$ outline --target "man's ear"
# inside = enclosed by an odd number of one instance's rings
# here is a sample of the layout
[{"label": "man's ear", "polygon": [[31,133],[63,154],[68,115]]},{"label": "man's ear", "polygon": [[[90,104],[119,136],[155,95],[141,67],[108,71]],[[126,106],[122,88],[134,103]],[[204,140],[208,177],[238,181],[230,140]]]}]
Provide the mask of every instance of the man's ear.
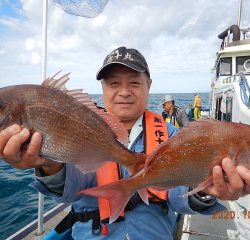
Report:
[{"label": "man's ear", "polygon": [[148,81],[148,85],[149,91],[152,83],[152,79],[149,79]]}]

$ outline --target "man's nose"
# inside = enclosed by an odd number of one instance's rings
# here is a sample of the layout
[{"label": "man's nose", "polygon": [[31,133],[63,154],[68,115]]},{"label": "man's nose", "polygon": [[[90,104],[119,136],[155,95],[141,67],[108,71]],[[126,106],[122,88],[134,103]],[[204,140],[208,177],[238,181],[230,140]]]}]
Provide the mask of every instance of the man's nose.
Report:
[{"label": "man's nose", "polygon": [[120,87],[119,91],[119,95],[124,96],[122,97],[126,97],[130,95],[131,95],[131,90],[128,84],[122,84]]}]

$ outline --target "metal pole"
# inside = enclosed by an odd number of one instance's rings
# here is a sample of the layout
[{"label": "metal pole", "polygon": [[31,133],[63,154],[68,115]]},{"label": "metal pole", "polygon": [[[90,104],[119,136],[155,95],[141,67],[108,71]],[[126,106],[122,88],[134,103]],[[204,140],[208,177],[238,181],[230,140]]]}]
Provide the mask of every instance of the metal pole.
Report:
[{"label": "metal pole", "polygon": [[[42,80],[43,82],[46,78],[46,73],[47,55],[47,16],[48,0],[44,0],[43,9],[43,41],[42,60]],[[38,230],[37,235],[39,236],[43,234],[43,221],[44,203],[44,196],[43,194],[39,192],[38,212]]]},{"label": "metal pole", "polygon": [[38,230],[37,235],[39,236],[43,234],[43,219],[44,203],[44,196],[43,194],[39,192],[39,196],[38,211]]},{"label": "metal pole", "polygon": [[42,61],[42,80],[43,82],[46,78],[46,73],[47,57],[47,15],[48,9],[47,11],[48,5],[48,0],[44,0],[43,11],[43,44]]},{"label": "metal pole", "polygon": [[239,0],[239,4],[238,15],[238,21],[237,24],[239,28],[240,26],[241,14],[242,0]]}]

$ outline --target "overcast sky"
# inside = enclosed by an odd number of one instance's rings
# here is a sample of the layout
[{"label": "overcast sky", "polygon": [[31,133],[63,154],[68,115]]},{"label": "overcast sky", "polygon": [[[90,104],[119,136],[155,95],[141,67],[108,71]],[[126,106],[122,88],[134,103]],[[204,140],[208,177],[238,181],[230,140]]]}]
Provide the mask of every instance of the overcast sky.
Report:
[{"label": "overcast sky", "polygon": [[[238,5],[238,0],[135,0],[110,0],[100,15],[95,18],[87,18],[75,16],[66,13],[49,1],[48,8],[48,22],[47,77],[51,77],[57,72],[61,70],[63,75],[71,71],[70,80],[67,84],[68,89],[82,88],[89,93],[101,93],[100,81],[95,80],[96,73],[101,66],[105,57],[115,48],[122,46],[139,50],[145,57],[148,63],[153,81],[151,93],[188,93],[206,91],[210,91],[211,72],[221,41],[217,36],[228,27],[237,23]],[[43,0],[0,0],[0,87],[19,84],[40,84],[42,68],[42,30]],[[242,21],[240,25],[250,27],[250,0],[243,0]]]}]

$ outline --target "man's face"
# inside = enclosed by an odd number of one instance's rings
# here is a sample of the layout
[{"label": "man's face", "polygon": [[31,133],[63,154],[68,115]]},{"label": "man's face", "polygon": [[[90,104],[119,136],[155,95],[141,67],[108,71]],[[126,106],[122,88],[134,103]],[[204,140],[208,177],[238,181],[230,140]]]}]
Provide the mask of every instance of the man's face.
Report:
[{"label": "man's face", "polygon": [[147,106],[149,94],[149,90],[152,82],[152,79],[148,80],[147,76],[143,73],[137,71],[122,65],[118,64],[113,66],[106,72],[103,81],[102,79],[103,99],[104,105],[108,113],[112,114],[118,118],[124,123],[126,128],[129,129],[131,128],[139,116],[143,114]]},{"label": "man's face", "polygon": [[172,104],[172,102],[166,102],[163,104],[163,108],[168,112],[170,111]]}]

